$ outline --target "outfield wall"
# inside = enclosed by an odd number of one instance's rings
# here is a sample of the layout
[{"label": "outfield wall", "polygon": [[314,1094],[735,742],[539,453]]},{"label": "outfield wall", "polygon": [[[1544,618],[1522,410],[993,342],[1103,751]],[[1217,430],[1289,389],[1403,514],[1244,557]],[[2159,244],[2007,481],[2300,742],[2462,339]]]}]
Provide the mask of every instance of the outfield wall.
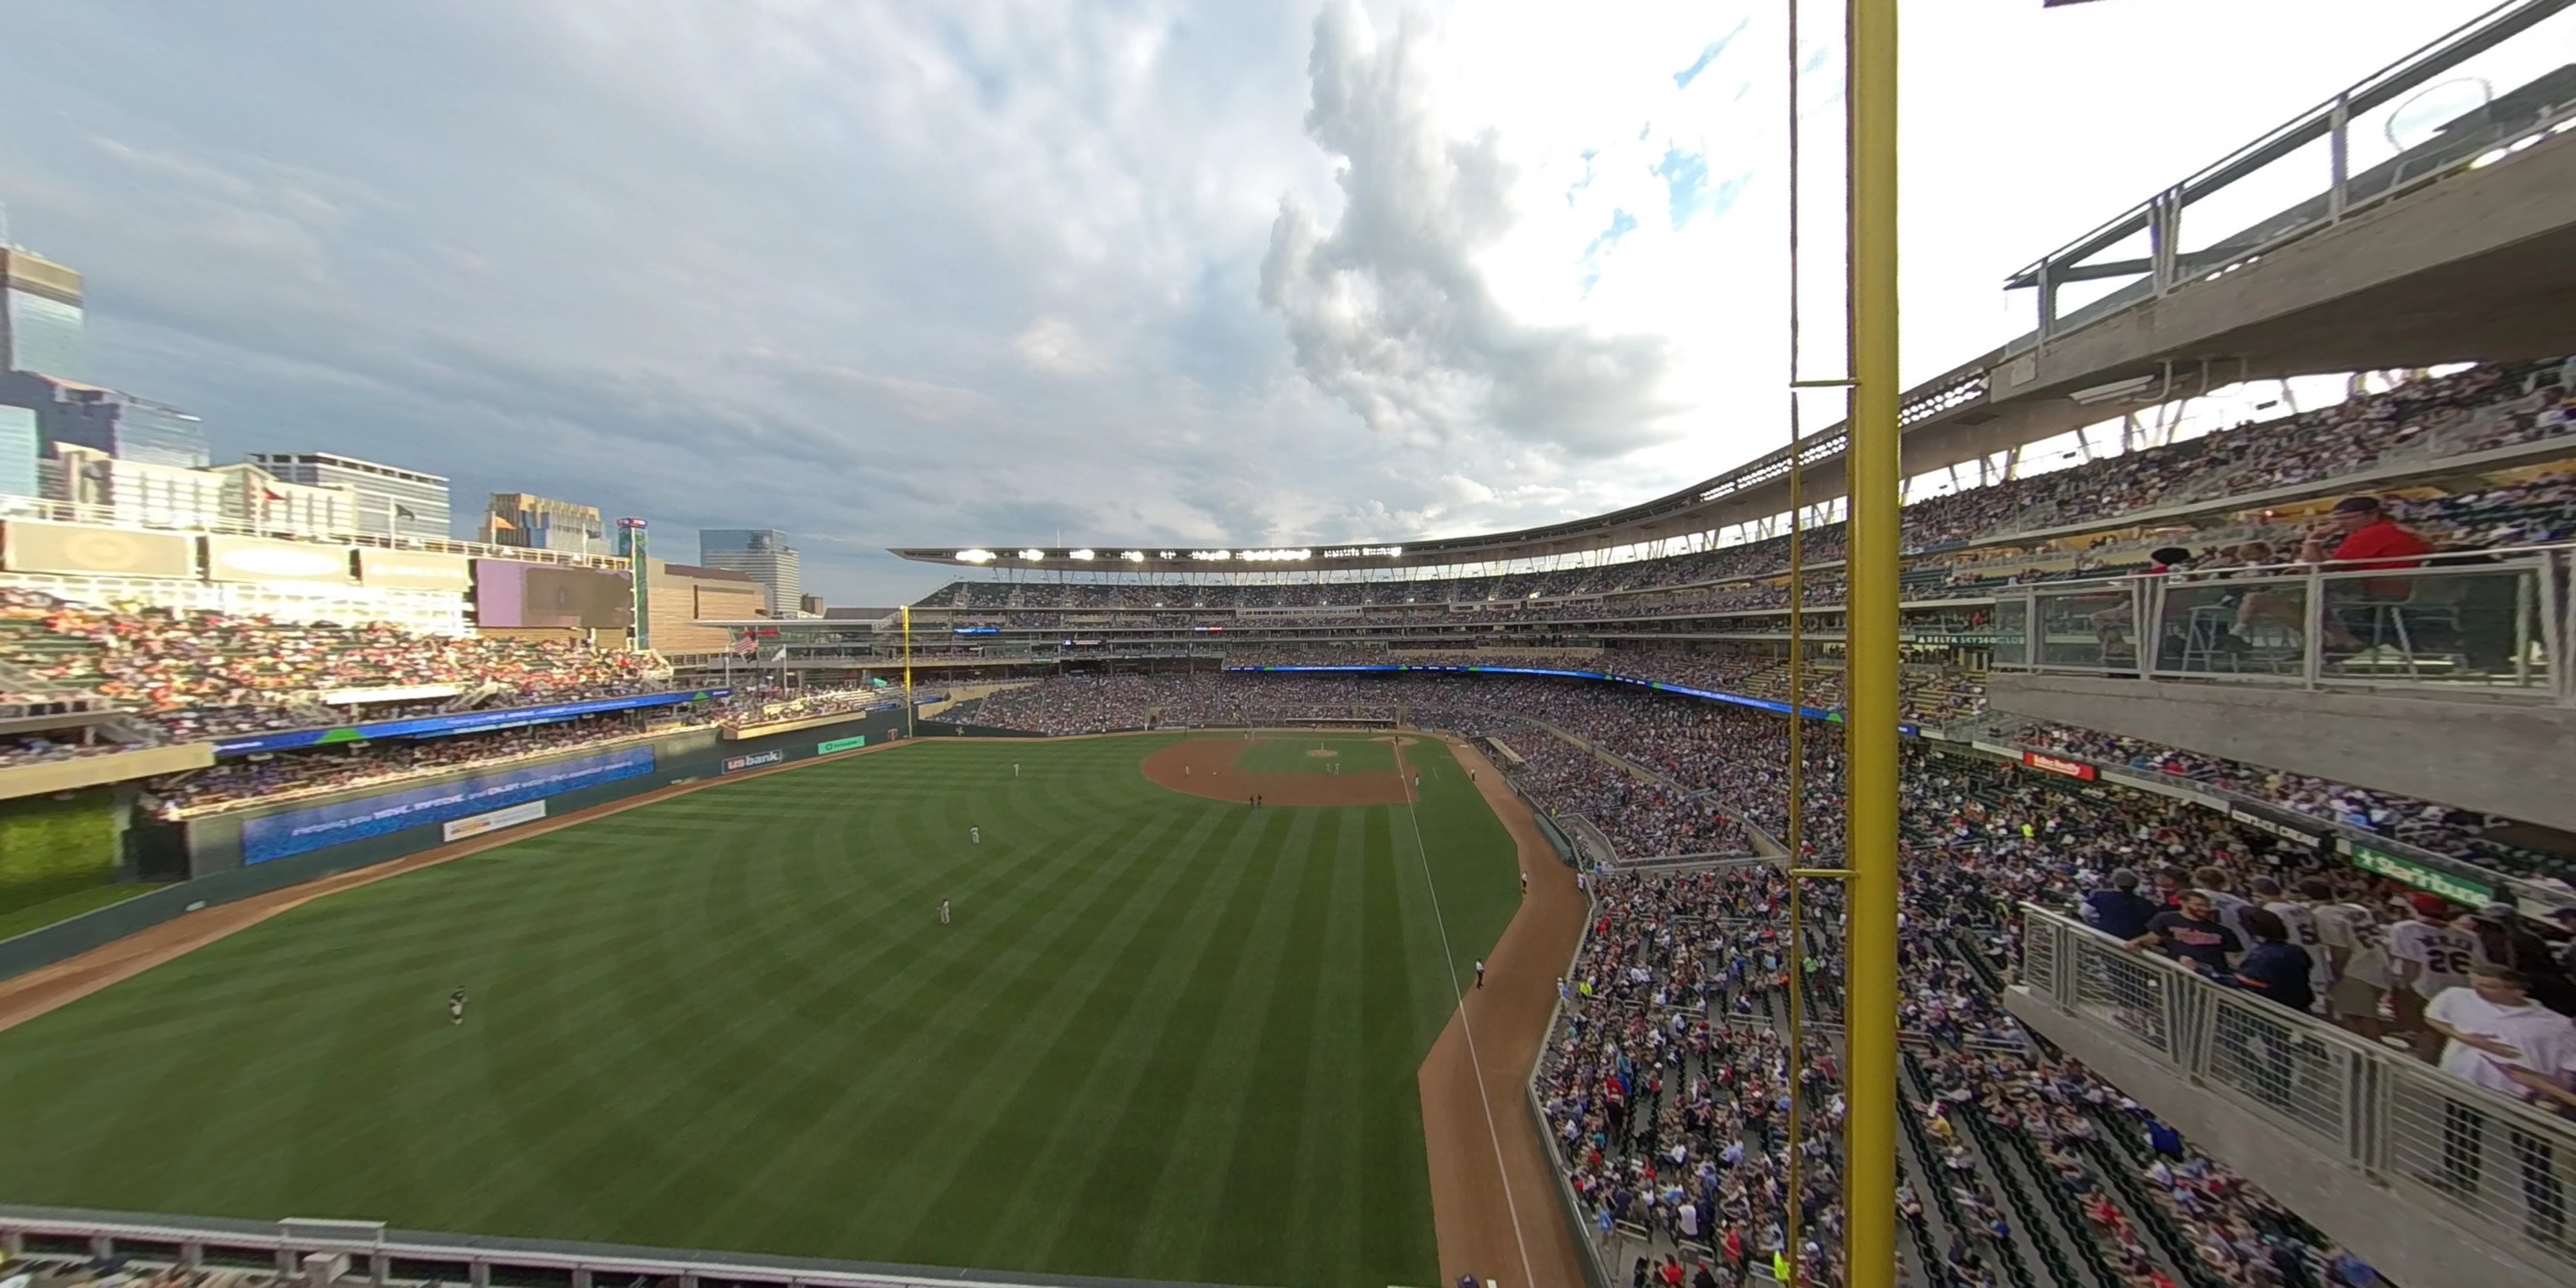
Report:
[{"label": "outfield wall", "polygon": [[497,835],[519,822],[558,816],[673,786],[890,742],[906,736],[903,710],[871,712],[831,724],[751,739],[724,740],[710,727],[600,750],[575,751],[485,770],[469,770],[174,822],[135,816],[131,826],[141,867],[188,878],[119,904],[0,941],[0,979],[22,974],[193,911],[408,856],[471,837]]}]

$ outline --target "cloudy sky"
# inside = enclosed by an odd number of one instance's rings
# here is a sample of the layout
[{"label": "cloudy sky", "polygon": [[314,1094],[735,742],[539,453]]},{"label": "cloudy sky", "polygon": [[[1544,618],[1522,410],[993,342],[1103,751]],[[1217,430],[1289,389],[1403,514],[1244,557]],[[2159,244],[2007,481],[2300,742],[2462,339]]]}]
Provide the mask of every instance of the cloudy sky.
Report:
[{"label": "cloudy sky", "polygon": [[[778,526],[806,551],[807,585],[836,603],[893,603],[945,578],[874,553],[889,544],[1204,542],[1239,546],[1415,538],[1569,518],[1657,495],[1779,445],[1784,435],[1788,80],[1801,69],[1809,312],[1838,311],[1838,5],[1808,0],[1804,48],[1789,50],[1781,0],[1582,5],[1132,0],[465,0],[436,4],[0,0],[0,188],[14,240],[88,274],[91,378],[203,413],[222,461],[249,450],[328,449],[452,475],[463,513],[492,490],[531,490],[653,520],[661,554],[690,559],[698,526]],[[1936,374],[2020,331],[2002,276],[2480,10],[2490,0],[2121,0],[2044,12],[2036,0],[1915,0],[1904,38],[1907,378]],[[1833,338],[1814,331],[1806,374],[1834,374]]]}]

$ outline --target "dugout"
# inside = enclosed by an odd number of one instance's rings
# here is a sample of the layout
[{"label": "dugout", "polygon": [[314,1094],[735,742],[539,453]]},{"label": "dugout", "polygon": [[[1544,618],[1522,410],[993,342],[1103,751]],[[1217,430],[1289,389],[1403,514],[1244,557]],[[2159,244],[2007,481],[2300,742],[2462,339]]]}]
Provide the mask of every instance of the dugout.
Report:
[{"label": "dugout", "polygon": [[125,846],[139,869],[186,878],[134,899],[0,941],[0,979],[23,973],[195,910],[408,856],[471,838],[502,835],[510,828],[663,789],[880,745],[906,737],[905,712],[899,707],[757,737],[727,739],[715,728],[698,728],[602,749],[585,749],[181,820],[162,820],[128,809]]}]

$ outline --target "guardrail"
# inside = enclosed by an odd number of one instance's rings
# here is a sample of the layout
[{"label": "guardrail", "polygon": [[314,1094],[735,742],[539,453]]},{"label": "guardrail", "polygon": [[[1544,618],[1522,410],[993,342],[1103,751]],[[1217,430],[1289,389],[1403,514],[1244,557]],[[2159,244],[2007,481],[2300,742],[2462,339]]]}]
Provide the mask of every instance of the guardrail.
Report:
[{"label": "guardrail", "polygon": [[2565,1166],[2576,1159],[2576,1124],[2449,1076],[2412,1057],[2201,976],[2161,956],[2146,954],[2051,910],[2024,903],[2021,982],[2034,997],[2118,1036],[2138,1053],[2234,1108],[2250,1111],[2329,1160],[2426,1209],[2428,1218],[2474,1228],[2536,1266],[2559,1266],[2576,1283],[2576,1247],[2550,1233],[2565,1230]]},{"label": "guardrail", "polygon": [[10,518],[193,534],[245,536],[516,561],[609,569],[628,569],[630,560],[606,552],[587,554],[441,538],[422,538],[353,529],[343,530],[244,520],[186,512],[162,513],[136,507],[68,502],[11,496],[0,510],[0,521]]},{"label": "guardrail", "polygon": [[[2508,0],[2007,278],[2006,290],[2032,289],[2038,295],[2035,330],[2005,347],[2008,357],[2186,285],[2248,264],[2269,251],[2452,175],[2494,163],[2576,123],[2576,109],[2551,79],[2564,64],[2576,23],[2560,20],[2572,0]],[[2059,292],[2077,284],[2121,279],[2129,283],[2068,312],[2059,308]],[[2103,262],[2097,257],[2117,251],[2131,257]],[[2186,237],[2187,225],[2210,233]]]},{"label": "guardrail", "polygon": [[[270,1258],[280,1282],[325,1285],[345,1271],[339,1282],[390,1283],[564,1283],[569,1288],[591,1288],[594,1283],[654,1282],[688,1288],[707,1283],[764,1288],[1043,1288],[1080,1283],[1152,1288],[1140,1280],[1078,1280],[1053,1276],[1006,1277],[977,1271],[864,1264],[744,1253],[634,1247],[392,1230],[377,1222],[301,1219],[266,1222],[0,1205],[0,1252],[46,1256],[46,1245],[79,1245],[85,1256],[124,1256],[140,1264],[217,1268],[248,1253]],[[209,1251],[226,1254],[228,1261],[209,1260]]]},{"label": "guardrail", "polygon": [[2414,556],[2415,567],[2389,567],[2381,560],[2050,582],[1995,589],[1992,669],[2324,689],[2396,689],[2421,693],[2474,691],[2479,697],[2576,706],[2570,651],[2576,628],[2569,591],[2576,545]]}]

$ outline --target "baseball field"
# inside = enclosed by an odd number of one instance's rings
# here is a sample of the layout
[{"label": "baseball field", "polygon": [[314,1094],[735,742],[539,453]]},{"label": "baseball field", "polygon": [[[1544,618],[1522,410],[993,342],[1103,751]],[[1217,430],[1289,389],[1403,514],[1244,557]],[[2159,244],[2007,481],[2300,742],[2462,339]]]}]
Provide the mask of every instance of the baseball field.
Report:
[{"label": "baseball field", "polygon": [[[0,1200],[251,1218],[347,1216],[421,1229],[1216,1283],[1430,1285],[1438,1276],[1417,1069],[1519,902],[1514,842],[1444,744],[1239,735],[924,743],[730,783],[612,814],[307,903],[0,1034],[0,1104],[11,1106]],[[1418,775],[1418,803],[1248,807],[1242,787],[1295,775],[1352,792]],[[1193,784],[1169,788],[1148,775],[1158,752]],[[450,1024],[445,1000],[460,985],[471,997],[464,1024]]]}]

